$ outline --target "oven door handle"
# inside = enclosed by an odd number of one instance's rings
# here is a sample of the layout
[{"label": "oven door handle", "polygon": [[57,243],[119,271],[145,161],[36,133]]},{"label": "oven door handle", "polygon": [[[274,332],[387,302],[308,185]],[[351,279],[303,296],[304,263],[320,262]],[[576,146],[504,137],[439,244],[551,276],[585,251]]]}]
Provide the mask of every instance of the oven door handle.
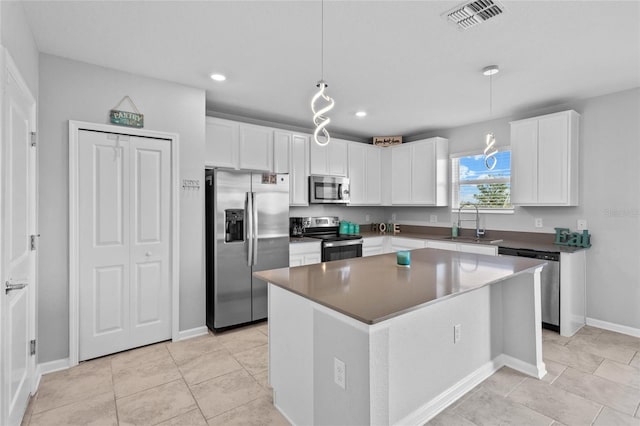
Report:
[{"label": "oven door handle", "polygon": [[347,246],[356,245],[360,245],[364,244],[362,239],[359,240],[340,241],[334,242],[327,242],[323,243],[323,247],[329,247],[327,248],[336,247]]}]

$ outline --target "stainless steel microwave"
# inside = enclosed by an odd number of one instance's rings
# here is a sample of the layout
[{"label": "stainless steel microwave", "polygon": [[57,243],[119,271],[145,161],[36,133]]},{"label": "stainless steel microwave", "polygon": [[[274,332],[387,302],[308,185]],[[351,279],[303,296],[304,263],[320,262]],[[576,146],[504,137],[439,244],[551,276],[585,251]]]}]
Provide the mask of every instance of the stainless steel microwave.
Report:
[{"label": "stainless steel microwave", "polygon": [[341,177],[321,176],[313,175],[309,177],[309,202],[314,204],[319,203],[333,203],[344,204],[349,203],[350,199],[349,179]]}]

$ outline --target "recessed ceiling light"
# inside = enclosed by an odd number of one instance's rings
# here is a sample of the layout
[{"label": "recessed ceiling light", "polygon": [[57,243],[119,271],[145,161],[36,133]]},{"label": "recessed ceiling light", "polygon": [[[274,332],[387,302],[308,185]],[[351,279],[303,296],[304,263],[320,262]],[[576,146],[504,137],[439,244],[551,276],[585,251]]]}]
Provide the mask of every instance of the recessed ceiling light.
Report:
[{"label": "recessed ceiling light", "polygon": [[492,65],[485,67],[483,70],[483,74],[486,76],[494,75],[498,73],[499,71],[499,67],[496,65]]},{"label": "recessed ceiling light", "polygon": [[222,74],[216,73],[212,73],[210,76],[211,79],[215,81],[221,82],[226,80],[226,76]]},{"label": "recessed ceiling light", "polygon": [[361,118],[367,116],[367,112],[365,111],[357,111],[355,114],[356,116]]}]

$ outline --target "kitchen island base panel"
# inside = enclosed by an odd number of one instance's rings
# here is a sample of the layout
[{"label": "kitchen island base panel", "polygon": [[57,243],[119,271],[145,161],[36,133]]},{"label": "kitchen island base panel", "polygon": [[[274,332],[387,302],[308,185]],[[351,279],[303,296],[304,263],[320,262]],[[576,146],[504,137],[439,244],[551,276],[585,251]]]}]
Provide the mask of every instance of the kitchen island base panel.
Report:
[{"label": "kitchen island base panel", "polygon": [[[372,325],[366,324],[274,285],[269,285],[270,380],[274,391],[274,405],[294,424],[423,424],[503,366],[507,366],[539,379],[546,373],[541,351],[540,302],[540,267],[528,273],[518,274],[504,281],[492,284]],[[345,363],[345,389],[340,388],[334,381],[334,358]],[[454,344],[454,327],[461,324],[461,338]]]}]

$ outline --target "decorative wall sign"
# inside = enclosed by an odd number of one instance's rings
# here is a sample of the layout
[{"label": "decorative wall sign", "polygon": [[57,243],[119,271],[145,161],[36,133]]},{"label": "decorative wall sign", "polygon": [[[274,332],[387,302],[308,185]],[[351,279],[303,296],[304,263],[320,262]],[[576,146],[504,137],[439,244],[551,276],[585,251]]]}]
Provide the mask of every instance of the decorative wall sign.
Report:
[{"label": "decorative wall sign", "polygon": [[[144,128],[144,116],[137,108],[129,96],[124,96],[120,102],[110,111],[110,120],[112,124],[130,127],[140,128]],[[119,110],[117,109],[126,99],[133,108],[135,112]]]},{"label": "decorative wall sign", "polygon": [[556,232],[554,244],[563,246],[580,247],[587,248],[591,247],[590,240],[591,236],[587,230],[583,230],[582,232],[570,232],[570,228],[554,228]]},{"label": "decorative wall sign", "polygon": [[387,136],[385,137],[373,137],[373,145],[378,146],[384,147],[402,144],[402,136]]}]

